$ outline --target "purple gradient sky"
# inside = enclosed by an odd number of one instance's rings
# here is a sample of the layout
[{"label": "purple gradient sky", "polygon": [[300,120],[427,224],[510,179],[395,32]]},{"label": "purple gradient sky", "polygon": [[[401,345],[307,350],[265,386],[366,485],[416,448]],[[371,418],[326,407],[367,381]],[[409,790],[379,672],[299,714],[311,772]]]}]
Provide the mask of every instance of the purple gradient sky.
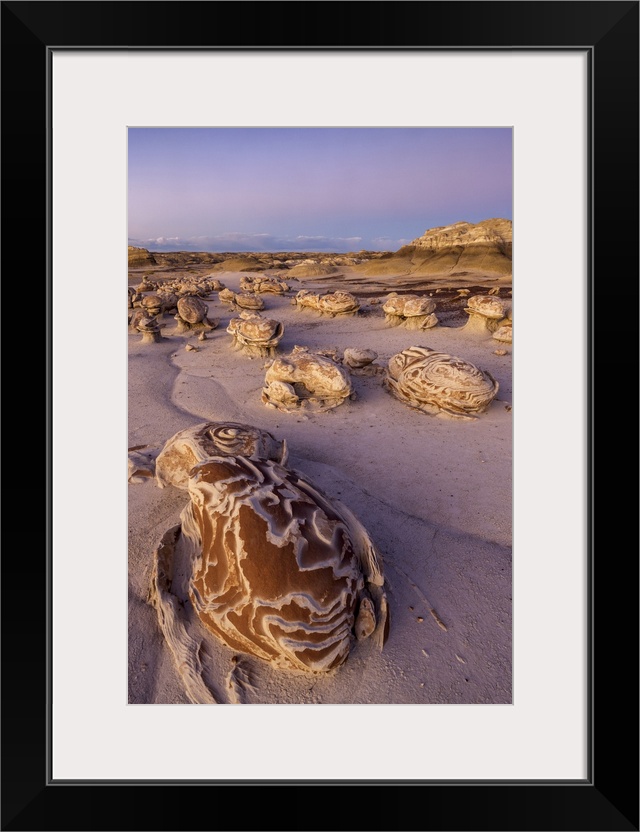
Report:
[{"label": "purple gradient sky", "polygon": [[128,213],[129,243],[156,251],[184,250],[207,251],[320,251],[395,250],[431,228],[463,220],[474,222],[496,217],[512,219],[512,130],[508,128],[128,128]]}]

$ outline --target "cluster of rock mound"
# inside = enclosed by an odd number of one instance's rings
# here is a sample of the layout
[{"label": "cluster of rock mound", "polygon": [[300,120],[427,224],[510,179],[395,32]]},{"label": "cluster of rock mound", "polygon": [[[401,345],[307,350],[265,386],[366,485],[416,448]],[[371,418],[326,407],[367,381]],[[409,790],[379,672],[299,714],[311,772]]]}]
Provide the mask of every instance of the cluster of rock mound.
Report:
[{"label": "cluster of rock mound", "polygon": [[512,274],[512,221],[500,218],[492,218],[474,224],[464,221],[432,228],[396,251],[363,251],[346,253],[284,252],[153,252],[139,247],[129,246],[129,269],[137,269],[146,267],[167,268],[186,267],[198,265],[210,265],[213,271],[248,272],[259,272],[267,270],[284,270],[291,279],[328,276],[339,277],[340,268],[370,276],[381,275],[453,275],[479,274],[503,277]]}]

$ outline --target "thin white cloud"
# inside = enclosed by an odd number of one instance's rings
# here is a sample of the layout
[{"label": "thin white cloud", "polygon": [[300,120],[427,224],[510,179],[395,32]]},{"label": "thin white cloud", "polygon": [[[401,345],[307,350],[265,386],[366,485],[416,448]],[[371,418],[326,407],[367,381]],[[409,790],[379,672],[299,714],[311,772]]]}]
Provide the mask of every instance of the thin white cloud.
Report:
[{"label": "thin white cloud", "polygon": [[345,237],[315,235],[279,236],[261,232],[251,232],[230,231],[217,235],[201,235],[184,238],[176,236],[169,237],[165,236],[144,239],[130,238],[129,244],[157,251],[197,251],[230,252],[238,251],[255,252],[301,251],[305,250],[312,251],[339,252],[355,250],[362,248],[363,238],[359,236]]}]

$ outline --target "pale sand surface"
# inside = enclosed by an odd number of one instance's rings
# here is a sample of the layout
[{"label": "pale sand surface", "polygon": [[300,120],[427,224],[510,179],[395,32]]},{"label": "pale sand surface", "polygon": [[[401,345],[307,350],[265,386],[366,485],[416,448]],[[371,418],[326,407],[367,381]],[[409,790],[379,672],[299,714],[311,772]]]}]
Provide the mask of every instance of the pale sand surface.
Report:
[{"label": "pale sand surface", "polygon": [[[252,688],[246,692],[246,703],[506,704],[512,702],[512,378],[512,347],[485,336],[461,331],[464,320],[450,326],[444,314],[440,325],[422,334],[386,324],[380,306],[369,306],[369,300],[402,288],[403,279],[377,278],[364,287],[361,314],[331,318],[291,305],[291,298],[301,287],[315,291],[358,288],[331,277],[292,282],[289,296],[261,295],[266,305],[262,315],[282,321],[286,329],[277,354],[286,354],[296,345],[320,348],[365,347],[378,352],[376,363],[385,366],[392,355],[411,346],[425,346],[463,358],[490,372],[499,383],[499,392],[487,411],[471,422],[424,414],[400,402],[385,390],[380,376],[353,376],[356,399],[323,413],[283,413],[265,406],[260,399],[267,359],[250,358],[233,349],[226,325],[237,313],[213,294],[206,302],[219,325],[202,343],[193,335],[176,335],[173,316],[162,316],[164,340],[145,346],[139,334],[129,334],[128,426],[129,446],[162,446],[175,432],[204,421],[233,421],[253,424],[288,442],[290,466],[350,508],[362,522],[382,554],[390,609],[390,634],[382,652],[369,640],[355,643],[347,662],[328,678],[277,670],[254,658],[250,663]],[[182,681],[147,598],[154,550],[166,528],[177,523],[189,496],[172,486],[160,489],[152,479],[129,485],[129,703],[189,703]],[[206,681],[214,692],[221,692],[235,653],[201,628]],[[439,286],[482,286],[481,276],[468,276],[466,281],[424,278],[411,289],[427,294]],[[241,273],[217,273],[204,269],[238,292]],[[485,287],[511,284],[504,278],[484,280]],[[138,285],[142,272],[130,276],[130,285]],[[187,342],[198,347],[198,351],[185,351]],[[496,356],[493,351],[504,348],[508,355]],[[435,609],[444,629],[429,610]]]}]

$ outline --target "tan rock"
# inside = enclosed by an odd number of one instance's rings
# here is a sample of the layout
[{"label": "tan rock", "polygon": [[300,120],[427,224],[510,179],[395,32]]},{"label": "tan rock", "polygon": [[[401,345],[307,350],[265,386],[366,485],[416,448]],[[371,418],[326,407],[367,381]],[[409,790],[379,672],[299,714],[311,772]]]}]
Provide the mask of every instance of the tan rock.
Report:
[{"label": "tan rock", "polygon": [[380,647],[386,637],[387,607],[381,558],[367,532],[351,513],[331,500],[304,477],[270,460],[249,460],[241,456],[213,458],[192,469],[188,484],[191,501],[181,516],[183,533],[195,554],[188,590],[193,607],[203,624],[229,647],[256,657],[280,669],[324,675],[338,669],[347,659],[356,637],[367,637],[377,630]]},{"label": "tan rock", "polygon": [[350,315],[354,315],[358,313],[360,306],[358,299],[352,293],[345,291],[335,291],[337,292],[323,294],[319,298],[318,307],[322,313],[334,316],[339,314]]},{"label": "tan rock", "polygon": [[438,324],[438,319],[434,312],[437,303],[428,297],[418,297],[410,295],[399,296],[393,292],[383,306],[386,323],[392,326],[402,326],[407,329],[418,330],[423,330],[432,328]]},{"label": "tan rock", "polygon": [[147,317],[146,314],[141,318],[139,319],[136,325],[136,330],[142,334],[141,342],[146,344],[159,342],[162,338],[159,324],[156,317]]},{"label": "tan rock", "polygon": [[155,471],[157,483],[160,487],[171,485],[185,490],[188,485],[189,472],[191,468],[213,456],[234,456],[239,455],[252,459],[270,459],[285,464],[287,459],[287,449],[285,440],[278,440],[269,432],[244,423],[219,421],[209,421],[200,423],[178,432],[167,441],[157,456]]},{"label": "tan rock", "polygon": [[223,303],[230,304],[234,304],[236,295],[231,289],[225,287],[218,294],[219,300]]},{"label": "tan rock", "polygon": [[242,276],[240,279],[239,285],[242,292],[250,292],[255,291],[257,280],[250,276]]},{"label": "tan rock", "polygon": [[264,309],[265,307],[264,301],[259,297],[254,294],[248,293],[239,293],[235,295],[234,304],[244,309],[260,311]]},{"label": "tan rock", "polygon": [[498,328],[492,335],[493,339],[502,342],[508,343],[512,343],[512,325],[503,325]]},{"label": "tan rock", "polygon": [[358,369],[369,365],[378,357],[378,353],[370,349],[354,348],[347,348],[344,351],[342,360],[343,364],[351,369]]},{"label": "tan rock", "polygon": [[276,278],[259,278],[256,282],[254,291],[260,293],[266,293],[284,295],[290,288],[288,284],[284,281]]},{"label": "tan rock", "polygon": [[469,315],[469,319],[462,329],[467,332],[473,332],[482,335],[490,335],[498,328],[498,322],[504,318],[506,309],[504,303],[499,299],[493,296],[485,295],[476,295],[468,298],[467,307],[463,310]]},{"label": "tan rock", "polygon": [[202,299],[196,296],[188,295],[179,298],[177,302],[178,313],[175,317],[178,323],[177,330],[178,333],[189,332],[198,332],[202,330],[212,330],[218,325],[219,321],[208,318],[208,306]]},{"label": "tan rock", "polygon": [[132,314],[129,318],[129,331],[134,333],[138,331],[138,324],[144,319],[149,317],[146,310],[139,308],[135,309]]},{"label": "tan rock", "polygon": [[265,404],[287,412],[306,407],[321,411],[333,408],[342,403],[353,394],[349,372],[330,358],[326,356],[311,352],[305,347],[296,346],[288,356],[274,359],[268,367],[265,377],[265,383],[262,394],[262,400]]},{"label": "tan rock", "polygon": [[256,313],[249,313],[243,312],[239,318],[231,319],[226,331],[231,334],[234,340],[233,345],[246,354],[253,356],[273,356],[284,333],[284,327],[281,322],[263,317]]},{"label": "tan rock", "polygon": [[142,267],[156,265],[156,261],[153,255],[146,248],[132,246],[128,246],[128,264],[129,268],[140,268]]},{"label": "tan rock", "polygon": [[315,293],[308,290],[300,290],[296,295],[292,302],[294,302],[301,308],[309,308],[319,310],[319,300],[320,296],[319,293]]},{"label": "tan rock", "polygon": [[156,292],[143,296],[141,303],[141,308],[150,316],[157,316],[162,314],[164,310],[164,305],[160,296]]},{"label": "tan rock", "polygon": [[498,392],[499,385],[491,374],[460,358],[423,347],[413,346],[390,358],[388,374],[384,382],[391,393],[406,404],[430,414],[442,414],[459,418],[475,418],[475,414],[485,412]]}]

